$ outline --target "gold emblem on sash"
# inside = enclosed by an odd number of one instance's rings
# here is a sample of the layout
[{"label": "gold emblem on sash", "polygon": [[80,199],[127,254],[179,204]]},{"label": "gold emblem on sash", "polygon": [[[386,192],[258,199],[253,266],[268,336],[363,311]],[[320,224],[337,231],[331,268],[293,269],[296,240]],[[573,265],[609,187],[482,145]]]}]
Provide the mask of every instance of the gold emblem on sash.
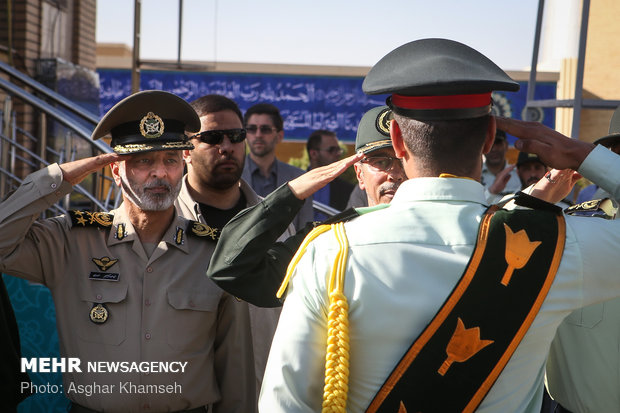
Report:
[{"label": "gold emblem on sash", "polygon": [[509,283],[515,269],[520,269],[524,267],[530,259],[532,254],[541,243],[541,241],[530,241],[526,231],[523,229],[514,233],[508,225],[504,223],[506,234],[506,246],[505,257],[508,267],[501,280],[502,285],[507,286]]},{"label": "gold emblem on sash", "polygon": [[159,138],[164,132],[164,123],[162,119],[158,116],[152,112],[148,112],[147,115],[142,118],[140,124],[140,134],[146,138]]},{"label": "gold emblem on sash", "polygon": [[458,317],[455,331],[447,346],[446,351],[448,356],[437,372],[444,377],[453,362],[464,362],[476,354],[485,347],[493,343],[493,340],[480,340],[480,327],[469,328],[465,328],[463,321]]},{"label": "gold emblem on sash", "polygon": [[90,311],[90,320],[97,324],[101,324],[107,321],[109,314],[107,309],[102,303],[97,303],[93,305]]}]

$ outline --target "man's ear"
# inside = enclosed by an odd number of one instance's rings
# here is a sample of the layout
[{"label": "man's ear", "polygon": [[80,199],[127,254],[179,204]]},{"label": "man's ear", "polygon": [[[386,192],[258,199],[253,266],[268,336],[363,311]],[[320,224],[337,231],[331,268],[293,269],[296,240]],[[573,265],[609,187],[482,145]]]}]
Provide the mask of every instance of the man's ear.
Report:
[{"label": "man's ear", "polygon": [[182,153],[184,161],[188,164],[192,163],[191,162],[191,154],[190,150],[183,150]]},{"label": "man's ear", "polygon": [[120,162],[117,161],[110,164],[110,168],[115,182],[119,187],[121,186],[120,167]]},{"label": "man's ear", "polygon": [[360,162],[358,162],[353,165],[360,189],[365,190],[365,187],[363,177],[363,171],[362,166]]},{"label": "man's ear", "polygon": [[397,158],[405,158],[406,152],[405,147],[402,136],[402,133],[398,124],[395,119],[392,119],[390,123],[390,135],[393,147]]},{"label": "man's ear", "polygon": [[496,124],[496,120],[494,116],[490,116],[490,119],[487,128],[486,136],[485,141],[483,147],[483,154],[487,154],[491,149],[495,140],[496,130],[497,125]]},{"label": "man's ear", "polygon": [[284,137],[284,130],[280,130],[277,134],[277,142],[278,144],[282,142]]}]

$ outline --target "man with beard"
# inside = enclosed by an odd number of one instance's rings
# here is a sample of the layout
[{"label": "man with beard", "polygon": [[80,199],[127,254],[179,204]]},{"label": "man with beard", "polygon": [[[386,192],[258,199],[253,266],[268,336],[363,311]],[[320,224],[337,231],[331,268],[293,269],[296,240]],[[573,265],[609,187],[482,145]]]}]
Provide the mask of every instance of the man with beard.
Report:
[{"label": "man with beard", "polygon": [[513,193],[520,189],[520,181],[515,169],[515,165],[508,164],[506,160],[506,154],[508,147],[506,135],[503,131],[498,130],[492,148],[484,157],[484,162],[482,168],[481,182],[485,189],[485,195],[489,204],[497,202],[505,195]]},{"label": "man with beard", "polygon": [[[390,202],[399,186],[406,178],[402,165],[396,157],[389,136],[389,122],[393,114],[386,105],[369,110],[361,119],[356,136],[356,155],[349,157],[326,166],[315,168],[279,188],[254,207],[235,217],[224,227],[221,238],[212,257],[207,273],[219,286],[232,294],[258,306],[278,307],[283,304],[275,295],[284,278],[288,264],[304,238],[314,226],[308,226],[283,242],[275,242],[277,238],[290,223],[306,198],[338,176],[353,164],[360,187],[366,191],[369,207]],[[326,222],[350,219],[369,209],[350,209],[332,218]]]},{"label": "man with beard", "polygon": [[[78,359],[80,370],[67,370],[62,377],[65,395],[72,401],[71,413],[167,411],[202,412],[254,412],[254,386],[247,306],[223,291],[204,276],[205,253],[212,242],[204,225],[177,216],[174,206],[181,184],[183,169],[182,149],[193,149],[184,131],[198,131],[200,120],[190,105],[175,95],[159,91],[143,91],[122,100],[104,116],[93,132],[92,140],[110,135],[114,152],[59,165],[53,164],[28,176],[14,194],[0,205],[0,270],[50,287],[55,303],[61,355]],[[72,191],[72,186],[110,164],[114,181],[122,188],[123,203],[110,213],[78,211],[50,219],[37,220],[43,211]]]},{"label": "man with beard", "polygon": [[[260,103],[249,107],[244,116],[244,123],[247,133],[249,153],[247,157],[242,176],[245,181],[249,183],[256,193],[263,198],[285,183],[303,174],[303,170],[276,159],[276,147],[284,138],[283,119],[277,107],[267,103]],[[304,227],[306,223],[313,220],[312,198],[308,197],[293,221],[294,228],[298,230]]]},{"label": "man with beard", "polygon": [[[181,216],[198,221],[205,225],[212,239],[205,254],[205,267],[218,241],[221,231],[228,221],[243,209],[259,203],[260,198],[244,180],[240,179],[244,165],[244,155],[246,131],[243,127],[242,116],[236,103],[224,96],[212,94],[201,97],[190,103],[200,118],[200,132],[189,137],[194,149],[184,150],[184,156],[188,171],[184,178],[176,206]],[[271,342],[279,317],[280,309],[265,309],[249,305],[250,315],[257,390],[259,390]],[[288,229],[283,228],[278,235],[290,236]]]},{"label": "man with beard", "polygon": [[530,154],[523,152],[519,152],[516,165],[517,174],[521,182],[521,189],[524,189],[542,179],[547,171],[547,167],[536,154]]}]

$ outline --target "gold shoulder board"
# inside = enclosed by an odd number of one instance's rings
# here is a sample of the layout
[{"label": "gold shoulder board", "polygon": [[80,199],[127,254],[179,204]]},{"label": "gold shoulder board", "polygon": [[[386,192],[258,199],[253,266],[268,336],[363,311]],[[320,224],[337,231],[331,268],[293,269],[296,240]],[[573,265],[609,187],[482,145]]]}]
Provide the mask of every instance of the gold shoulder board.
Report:
[{"label": "gold shoulder board", "polygon": [[76,210],[70,210],[68,212],[72,222],[73,227],[91,227],[108,228],[112,226],[113,219],[114,215],[112,214],[101,212],[95,212]]}]

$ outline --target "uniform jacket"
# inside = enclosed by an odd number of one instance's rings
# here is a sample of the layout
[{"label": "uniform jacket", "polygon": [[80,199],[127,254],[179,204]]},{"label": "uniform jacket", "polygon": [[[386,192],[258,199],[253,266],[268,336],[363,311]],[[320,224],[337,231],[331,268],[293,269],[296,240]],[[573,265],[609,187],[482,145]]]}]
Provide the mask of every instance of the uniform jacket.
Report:
[{"label": "uniform jacket", "polygon": [[[349,305],[350,369],[347,412],[363,412],[389,374],[414,340],[430,321],[460,278],[473,251],[479,224],[487,203],[482,185],[472,180],[453,178],[415,178],[402,183],[389,208],[366,214],[345,224],[349,246],[344,289]],[[617,271],[617,252],[620,247],[620,226],[619,222],[568,216],[566,244],[558,271],[550,290],[531,326],[504,369],[479,407],[478,412],[540,412],[545,360],[557,326],[574,309],[620,296],[620,278]],[[331,230],[310,244],[296,269],[284,306],[268,362],[259,408],[263,412],[311,412],[320,410],[323,394],[328,312],[327,278],[339,246]],[[620,157],[597,147],[584,162],[579,173],[620,195]]]},{"label": "uniform jacket", "polygon": [[[259,308],[249,303],[249,312],[252,332],[253,356],[255,363],[256,381],[257,395],[260,388],[272,339],[277,325],[280,313],[280,308]],[[208,223],[208,217],[205,217],[201,214],[199,204],[193,200],[187,188],[187,176],[184,176],[181,191],[177,200],[176,204],[181,216],[204,223]],[[248,207],[259,203],[261,199],[242,178],[239,184],[241,190],[246,198]],[[279,234],[284,238],[288,237],[293,231],[292,227],[279,231]],[[210,249],[207,258],[210,259],[213,253],[213,249]],[[254,288],[260,289],[260,285]]]},{"label": "uniform jacket", "polygon": [[[214,244],[203,237],[195,237],[188,229],[189,220],[179,217],[175,218],[150,258],[146,254],[122,204],[113,214],[111,226],[88,225],[98,220],[87,214],[74,225],[67,216],[38,220],[40,213],[72,191],[71,185],[64,181],[59,166],[54,164],[27,177],[15,193],[0,205],[0,271],[46,285],[51,291],[55,303],[61,356],[80,358],[82,372],[63,373],[63,387],[68,398],[81,405],[98,411],[115,412],[176,411],[213,404],[216,412],[253,412],[254,374],[250,345],[247,307],[212,283],[204,274],[208,253]],[[184,373],[139,372],[107,373],[89,371],[86,364],[90,362],[187,362]],[[175,394],[150,391],[144,395],[137,392],[121,393],[121,385],[127,382],[137,385],[177,385]],[[98,303],[106,307],[108,314],[107,322],[97,324],[91,321],[90,312]],[[112,393],[94,393],[88,397],[78,386],[94,384],[111,386]]]}]

